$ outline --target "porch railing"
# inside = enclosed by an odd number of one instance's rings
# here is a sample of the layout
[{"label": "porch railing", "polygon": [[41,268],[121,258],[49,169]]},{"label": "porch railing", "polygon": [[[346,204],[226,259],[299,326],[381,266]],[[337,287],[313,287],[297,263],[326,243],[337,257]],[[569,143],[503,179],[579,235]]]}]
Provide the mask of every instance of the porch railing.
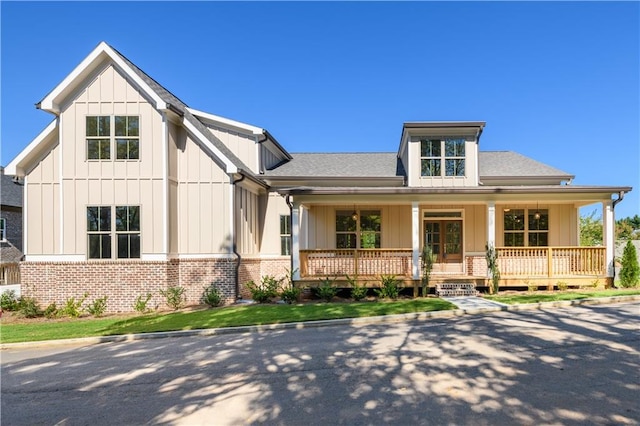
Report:
[{"label": "porch railing", "polygon": [[0,265],[0,285],[20,284],[20,271],[18,263],[9,263]]},{"label": "porch railing", "polygon": [[595,276],[604,276],[606,272],[606,247],[503,247],[496,249],[498,256],[498,265],[502,277],[542,277]]},{"label": "porch railing", "polygon": [[316,250],[300,250],[300,271],[301,277],[311,277],[356,276],[360,277],[367,276],[392,275],[399,277],[412,277],[412,251],[408,249],[344,249],[330,250],[318,249]]}]

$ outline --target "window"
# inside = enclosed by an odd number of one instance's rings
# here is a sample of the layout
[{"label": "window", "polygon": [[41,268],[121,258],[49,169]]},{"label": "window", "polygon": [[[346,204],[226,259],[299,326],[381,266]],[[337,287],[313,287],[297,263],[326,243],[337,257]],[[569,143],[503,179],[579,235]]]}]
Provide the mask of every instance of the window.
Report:
[{"label": "window", "polygon": [[527,246],[536,247],[548,246],[548,237],[549,221],[548,210],[544,209],[538,210],[514,209],[509,209],[504,211],[504,246],[511,247],[522,247]]},{"label": "window", "polygon": [[118,159],[139,159],[139,118],[136,116],[115,116],[116,157]]},{"label": "window", "polygon": [[87,223],[88,245],[88,257],[91,259],[107,259],[111,258],[111,207],[87,207]]},{"label": "window", "polygon": [[[113,240],[116,244],[115,251],[117,258],[140,258],[140,206],[116,206],[114,211],[113,206],[89,206],[87,210],[88,259],[111,259],[113,251]],[[115,228],[115,240],[112,232]],[[115,224],[111,220],[115,218]]]},{"label": "window", "polygon": [[110,159],[110,116],[87,116],[86,121],[87,158],[91,160],[103,160]]},{"label": "window", "polygon": [[5,241],[6,239],[6,219],[2,218],[0,218],[0,241]]},{"label": "window", "polygon": [[140,229],[139,206],[120,206],[115,208],[116,214],[117,257],[120,258],[140,258]]},{"label": "window", "polygon": [[112,145],[116,151],[116,160],[135,160],[139,159],[139,116],[86,116],[86,128],[87,160],[110,160],[111,158]]},{"label": "window", "polygon": [[436,176],[442,176],[444,171],[444,176],[465,176],[465,138],[446,138],[444,139],[425,139],[421,140],[421,176],[427,177]]},{"label": "window", "polygon": [[336,211],[336,248],[381,248],[381,215],[379,210],[363,210],[361,211]]},{"label": "window", "polygon": [[280,233],[281,251],[281,255],[287,256],[291,254],[291,230],[290,215],[280,215]]}]

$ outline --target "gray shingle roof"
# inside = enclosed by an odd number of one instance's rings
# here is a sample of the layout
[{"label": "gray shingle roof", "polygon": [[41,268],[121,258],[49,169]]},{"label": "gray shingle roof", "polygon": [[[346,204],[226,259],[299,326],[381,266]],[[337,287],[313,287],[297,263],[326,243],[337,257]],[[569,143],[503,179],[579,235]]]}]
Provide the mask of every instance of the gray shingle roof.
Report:
[{"label": "gray shingle roof", "polygon": [[238,168],[251,175],[254,176],[250,168],[233,153],[224,143],[214,136],[204,124],[187,110],[188,106],[146,73],[138,67],[121,53],[111,46],[110,46],[131,68],[163,101],[173,106],[192,124],[218,149]]},{"label": "gray shingle roof", "polygon": [[0,245],[0,263],[15,263],[21,261],[23,257],[23,253],[17,248],[8,242],[2,242]]},{"label": "gray shingle roof", "polygon": [[298,176],[317,177],[391,177],[404,176],[405,172],[400,161],[395,153],[291,153],[293,159],[265,172],[265,176],[280,177]]},{"label": "gray shingle roof", "polygon": [[23,203],[23,186],[14,182],[13,180],[13,176],[5,175],[2,169],[0,179],[0,204],[4,206],[22,207]]},{"label": "gray shingle roof", "polygon": [[479,173],[480,177],[554,177],[565,177],[570,180],[573,176],[565,172],[532,159],[512,151],[487,151],[479,153]]}]

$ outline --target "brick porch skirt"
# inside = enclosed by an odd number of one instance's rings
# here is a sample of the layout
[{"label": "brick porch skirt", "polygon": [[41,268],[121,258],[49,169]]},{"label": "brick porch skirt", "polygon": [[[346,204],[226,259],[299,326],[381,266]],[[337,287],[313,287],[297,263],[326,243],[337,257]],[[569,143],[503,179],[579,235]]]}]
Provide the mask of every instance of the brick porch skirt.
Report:
[{"label": "brick porch skirt", "polygon": [[[135,300],[140,296],[153,295],[147,306],[151,308],[166,308],[165,299],[159,292],[174,284],[186,288],[186,305],[200,305],[204,289],[214,283],[222,295],[225,304],[233,303],[235,299],[235,283],[236,259],[211,259],[174,259],[167,261],[124,260],[118,261],[42,262],[24,262],[20,263],[21,277],[21,295],[35,298],[43,309],[54,301],[60,308],[69,297],[82,298],[84,294],[88,294],[84,307],[99,297],[107,296],[107,313],[134,311]],[[249,280],[260,281],[260,277],[266,274],[283,276],[290,263],[287,258],[242,260],[239,271],[241,297],[249,296],[244,285]]]}]

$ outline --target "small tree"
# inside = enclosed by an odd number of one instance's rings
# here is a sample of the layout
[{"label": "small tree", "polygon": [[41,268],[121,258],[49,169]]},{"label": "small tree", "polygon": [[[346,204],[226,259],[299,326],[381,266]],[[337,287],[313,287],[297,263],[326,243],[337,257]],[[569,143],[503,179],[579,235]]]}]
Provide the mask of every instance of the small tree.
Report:
[{"label": "small tree", "polygon": [[634,287],[638,285],[640,281],[640,267],[638,263],[636,248],[632,242],[628,241],[624,248],[621,262],[622,264],[622,268],[620,272],[620,282],[623,287]]},{"label": "small tree", "polygon": [[423,271],[421,293],[422,297],[426,297],[428,293],[429,289],[429,285],[431,273],[433,266],[436,261],[436,256],[429,245],[425,244],[422,251],[421,255],[422,259],[422,267]]},{"label": "small tree", "polygon": [[595,210],[587,216],[580,216],[580,246],[597,246],[602,244],[603,240],[603,234],[602,221],[601,217],[595,218],[596,212]]},{"label": "small tree", "polygon": [[491,281],[491,285],[490,289],[492,294],[497,294],[499,290],[500,273],[497,262],[498,255],[493,244],[488,244],[485,246],[486,252],[487,267],[490,277]]}]

